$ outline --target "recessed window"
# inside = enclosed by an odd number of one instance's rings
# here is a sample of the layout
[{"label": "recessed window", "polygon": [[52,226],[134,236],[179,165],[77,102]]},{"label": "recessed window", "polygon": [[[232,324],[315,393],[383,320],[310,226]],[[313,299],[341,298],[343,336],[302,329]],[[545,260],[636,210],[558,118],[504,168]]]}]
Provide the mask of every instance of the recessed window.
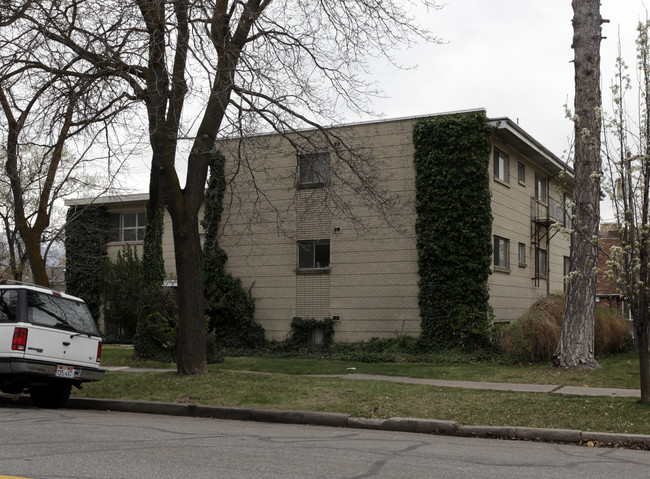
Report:
[{"label": "recessed window", "polygon": [[547,273],[547,254],[546,250],[540,249],[536,249],[535,255],[536,257],[536,277],[546,277]]},{"label": "recessed window", "polygon": [[510,157],[495,147],[494,152],[494,178],[507,183],[509,182],[509,158]]},{"label": "recessed window", "polygon": [[525,184],[526,171],[525,166],[523,163],[519,162],[518,165],[518,179],[519,183],[524,184]]},{"label": "recessed window", "polygon": [[331,164],[329,152],[317,152],[319,153],[298,154],[298,186],[303,187],[316,187],[323,186],[329,183],[331,178]]},{"label": "recessed window", "polygon": [[298,241],[298,269],[326,269],[330,267],[330,244],[329,240],[315,240],[311,241]]},{"label": "recessed window", "polygon": [[504,269],[509,269],[509,240],[498,236],[494,236],[494,264],[495,268]]},{"label": "recessed window", "polygon": [[535,199],[542,203],[546,203],[547,199],[547,182],[546,178],[536,174],[535,177]]},{"label": "recessed window", "polygon": [[564,282],[563,280],[564,287],[564,291],[566,294],[567,290],[567,278],[570,272],[570,257],[564,255],[563,260],[563,268]]},{"label": "recessed window", "polygon": [[126,213],[114,213],[110,215],[110,236],[109,241],[114,242],[143,241],[144,239],[145,227],[145,212],[130,212]]},{"label": "recessed window", "polygon": [[525,266],[526,264],[526,245],[523,243],[519,243],[518,246],[518,261],[520,266]]},{"label": "recessed window", "polygon": [[573,200],[571,196],[564,192],[563,197],[564,206],[563,211],[563,223],[564,227],[570,230],[572,227],[572,210],[571,205]]}]

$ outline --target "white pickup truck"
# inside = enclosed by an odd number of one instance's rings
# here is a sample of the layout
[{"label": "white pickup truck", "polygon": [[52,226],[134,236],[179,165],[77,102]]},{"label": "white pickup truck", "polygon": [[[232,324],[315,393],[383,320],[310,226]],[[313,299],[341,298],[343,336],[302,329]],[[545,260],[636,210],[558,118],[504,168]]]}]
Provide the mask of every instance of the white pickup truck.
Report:
[{"label": "white pickup truck", "polygon": [[100,367],[102,342],[96,324],[84,302],[79,298],[38,286],[9,280],[0,280],[0,390],[8,394],[17,394],[27,390],[36,406],[46,408],[59,408],[69,399],[72,386],[80,388],[83,382],[102,380],[104,372]]}]

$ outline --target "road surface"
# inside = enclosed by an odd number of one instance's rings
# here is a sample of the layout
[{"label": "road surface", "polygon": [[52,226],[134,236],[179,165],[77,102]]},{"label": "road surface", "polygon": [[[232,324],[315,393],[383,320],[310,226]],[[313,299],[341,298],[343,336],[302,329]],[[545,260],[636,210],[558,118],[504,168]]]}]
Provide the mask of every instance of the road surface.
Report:
[{"label": "road surface", "polygon": [[460,478],[467,479],[550,478],[593,479],[619,477],[648,477],[650,469],[650,452],[573,446],[517,441],[464,438],[380,431],[220,420],[128,413],[0,407],[0,475],[17,476],[38,479],[101,479],[256,478],[300,479],[319,478]]}]

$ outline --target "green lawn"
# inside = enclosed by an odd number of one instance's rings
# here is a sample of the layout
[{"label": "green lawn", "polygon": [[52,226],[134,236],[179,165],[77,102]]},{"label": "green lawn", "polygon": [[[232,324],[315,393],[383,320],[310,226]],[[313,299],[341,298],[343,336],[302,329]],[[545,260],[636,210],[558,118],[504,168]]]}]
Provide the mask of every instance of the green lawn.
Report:
[{"label": "green lawn", "polygon": [[[341,361],[265,358],[227,358],[224,363],[210,366],[208,375],[183,377],[171,372],[130,373],[126,372],[108,372],[101,382],[86,385],[83,390],[73,392],[74,396],[147,400],[212,405],[341,412],[361,417],[415,417],[457,421],[462,424],[521,426],[576,429],[590,431],[650,434],[650,407],[639,404],[638,400],[626,398],[601,398],[468,390],[376,381],[351,381],[335,378],[311,377],[306,374],[342,374],[354,372],[362,373],[467,380],[638,388],[638,363],[634,354],[599,359],[603,368],[594,372],[557,371],[546,365],[505,366],[494,363],[466,364],[372,364]],[[102,365],[143,365],[130,360],[130,351],[106,346]],[[173,364],[146,362],[145,366],[173,367]]]},{"label": "green lawn", "polygon": [[[516,365],[505,365],[494,362],[472,363],[369,363],[364,362],[281,358],[253,357],[227,357],[223,363],[208,366],[211,371],[238,370],[300,375],[315,374],[345,374],[356,373],[454,380],[545,384],[639,389],[639,368],[637,353],[624,354],[599,358],[602,368],[594,371],[566,370],[559,370],[543,363]],[[121,366],[175,368],[174,363],[163,363],[131,361],[131,349],[105,346],[102,359],[102,366]]]}]

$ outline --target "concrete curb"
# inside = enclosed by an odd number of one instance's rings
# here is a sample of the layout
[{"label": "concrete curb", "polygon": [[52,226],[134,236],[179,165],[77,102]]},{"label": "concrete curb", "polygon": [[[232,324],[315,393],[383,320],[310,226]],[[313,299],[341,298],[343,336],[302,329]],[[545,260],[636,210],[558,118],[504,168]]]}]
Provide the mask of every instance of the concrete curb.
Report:
[{"label": "concrete curb", "polygon": [[[335,427],[393,431],[463,437],[490,438],[573,444],[606,447],[625,447],[650,450],[650,435],[586,432],[575,430],[521,427],[460,425],[454,421],[394,417],[387,419],[353,417],[347,414],[310,411],[301,411],[213,406],[203,406],[172,403],[125,400],[78,398],[73,397],[66,403],[66,408],[88,410],[111,411],[236,420],[294,424],[317,425]],[[0,397],[0,404],[31,407],[31,400],[26,396],[17,396],[5,395]]]}]

